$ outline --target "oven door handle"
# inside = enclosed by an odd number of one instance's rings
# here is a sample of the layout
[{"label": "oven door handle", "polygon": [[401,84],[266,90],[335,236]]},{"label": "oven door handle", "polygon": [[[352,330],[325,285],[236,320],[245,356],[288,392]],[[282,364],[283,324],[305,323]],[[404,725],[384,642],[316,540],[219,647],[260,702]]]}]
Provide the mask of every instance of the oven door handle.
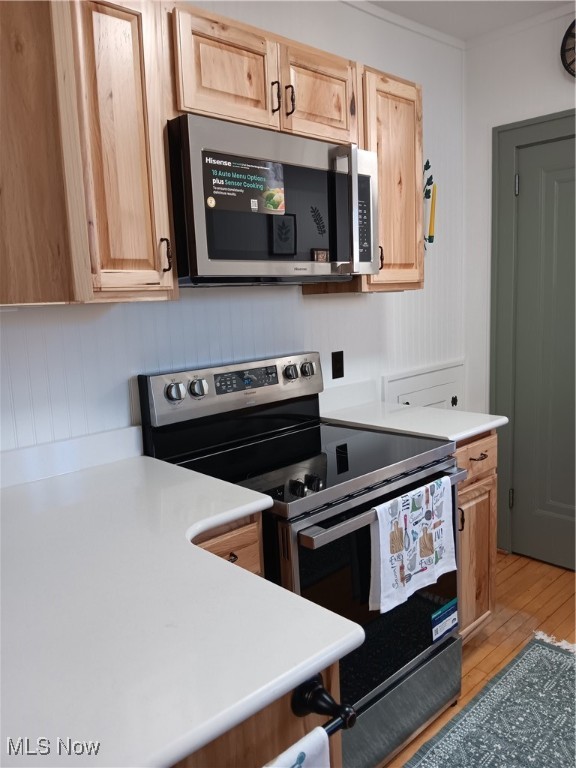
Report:
[{"label": "oven door handle", "polygon": [[[317,525],[311,526],[303,530],[298,533],[298,541],[301,546],[308,549],[318,549],[361,528],[371,524],[376,521],[377,517],[376,509],[372,508],[356,516],[335,525],[328,529],[323,528]],[[457,467],[452,470],[448,470],[445,474],[450,477],[451,487],[467,478],[467,471]]]},{"label": "oven door handle", "polygon": [[467,470],[456,466],[453,468],[446,471],[445,474],[450,477],[451,487],[463,481],[467,478],[468,474]]},{"label": "oven door handle", "polygon": [[328,529],[325,529],[319,526],[312,526],[303,530],[298,533],[298,540],[299,544],[308,549],[317,549],[374,522],[377,518],[377,514],[375,509],[371,509],[359,515],[336,525]]}]

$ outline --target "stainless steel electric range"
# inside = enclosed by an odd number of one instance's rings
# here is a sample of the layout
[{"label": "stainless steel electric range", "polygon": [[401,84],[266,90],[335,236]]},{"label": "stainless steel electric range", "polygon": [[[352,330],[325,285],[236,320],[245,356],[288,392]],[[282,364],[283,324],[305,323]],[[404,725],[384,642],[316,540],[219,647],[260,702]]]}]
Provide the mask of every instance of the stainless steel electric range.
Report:
[{"label": "stainless steel electric range", "polygon": [[[340,661],[341,701],[353,705],[359,715],[354,729],[343,733],[344,764],[349,768],[370,768],[395,754],[413,733],[459,697],[461,677],[461,643],[455,623],[456,570],[441,576],[437,583],[416,592],[404,603],[384,613],[368,610],[371,558],[370,529],[376,518],[375,506],[447,475],[452,488],[452,516],[457,508],[457,483],[466,476],[453,459],[455,444],[444,440],[326,423],[320,418],[318,393],[324,389],[319,353],[311,352],[207,368],[138,376],[145,454],[267,494],[275,500],[271,511],[263,513],[265,577],[364,626],[366,642]],[[454,621],[443,636],[432,632],[435,617],[449,604]]]}]

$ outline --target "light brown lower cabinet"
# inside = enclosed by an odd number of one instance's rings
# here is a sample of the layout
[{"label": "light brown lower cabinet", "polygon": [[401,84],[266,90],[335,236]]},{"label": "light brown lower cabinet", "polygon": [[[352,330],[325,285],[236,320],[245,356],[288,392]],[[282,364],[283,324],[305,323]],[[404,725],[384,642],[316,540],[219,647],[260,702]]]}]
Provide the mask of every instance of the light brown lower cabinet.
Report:
[{"label": "light brown lower cabinet", "polygon": [[458,589],[460,634],[465,643],[490,618],[495,606],[495,577],[497,510],[497,434],[489,433],[459,444],[456,453],[458,466],[468,469],[468,478],[458,487],[458,510],[457,517],[459,562],[458,567]]},{"label": "light brown lower cabinet", "polygon": [[[291,692],[279,699],[197,751],[176,764],[173,768],[261,768],[317,726],[326,723],[329,718],[325,716],[311,715],[301,718],[291,713]],[[339,668],[337,662],[322,673],[324,685],[334,698],[339,702]],[[339,731],[330,737],[330,755],[332,768],[338,768],[342,765],[341,736]]]},{"label": "light brown lower cabinet", "polygon": [[237,521],[230,526],[225,526],[209,531],[195,539],[193,543],[227,561],[252,572],[258,575],[263,575],[263,561],[261,527],[261,514],[255,514],[242,521]]}]

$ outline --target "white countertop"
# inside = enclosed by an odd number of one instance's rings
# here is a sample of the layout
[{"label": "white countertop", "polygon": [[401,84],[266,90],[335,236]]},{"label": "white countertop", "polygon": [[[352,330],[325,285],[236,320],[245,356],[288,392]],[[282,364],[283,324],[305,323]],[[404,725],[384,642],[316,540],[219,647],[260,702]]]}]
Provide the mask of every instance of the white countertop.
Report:
[{"label": "white countertop", "polygon": [[390,431],[444,438],[453,441],[459,441],[502,426],[508,423],[508,417],[459,410],[428,407],[408,406],[374,399],[366,403],[348,407],[342,402],[341,406],[321,411],[322,418],[337,423],[348,425],[361,425]]},{"label": "white countertop", "polygon": [[[190,544],[189,538],[204,530],[271,505],[267,496],[144,456],[4,489],[1,498],[2,678],[2,765],[168,766],[213,739],[361,644],[365,635],[359,626]],[[68,740],[101,742],[97,755],[58,755],[57,745]],[[29,749],[43,748],[50,740],[50,755],[7,757],[8,740],[28,739]]]}]

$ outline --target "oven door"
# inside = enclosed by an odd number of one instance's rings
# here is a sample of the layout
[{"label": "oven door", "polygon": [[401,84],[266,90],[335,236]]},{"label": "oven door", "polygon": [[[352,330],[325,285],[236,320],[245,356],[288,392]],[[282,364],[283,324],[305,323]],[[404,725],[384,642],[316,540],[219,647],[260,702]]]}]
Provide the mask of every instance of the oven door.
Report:
[{"label": "oven door", "polygon": [[[362,646],[346,656],[340,661],[341,699],[360,709],[439,649],[457,631],[457,572],[453,571],[441,576],[436,583],[418,590],[404,603],[385,613],[369,610],[368,601],[370,589],[371,561],[371,523],[376,520],[375,506],[396,497],[423,484],[421,480],[411,486],[379,498],[363,502],[361,497],[291,524],[280,524],[284,529],[283,547],[287,556],[283,565],[283,582],[287,581],[289,570],[293,589],[306,598],[363,626],[367,638]],[[454,527],[456,516],[456,484],[466,476],[465,471],[455,469],[450,475],[452,487],[452,518]],[[427,477],[427,483],[442,475]],[[286,533],[291,541],[287,547]]]}]

